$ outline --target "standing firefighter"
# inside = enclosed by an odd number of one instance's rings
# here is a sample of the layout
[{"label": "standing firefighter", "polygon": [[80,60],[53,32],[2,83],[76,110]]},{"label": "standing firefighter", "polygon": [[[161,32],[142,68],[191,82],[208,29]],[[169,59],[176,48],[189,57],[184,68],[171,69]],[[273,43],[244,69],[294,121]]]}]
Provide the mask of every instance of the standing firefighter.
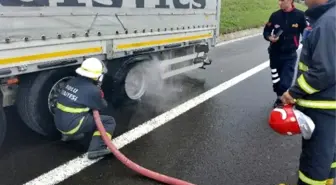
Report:
[{"label": "standing firefighter", "polygon": [[[103,66],[100,60],[93,58],[89,58],[82,63],[81,67],[77,68],[76,73],[80,75],[68,81],[64,88],[61,92],[57,102],[57,107],[54,118],[57,128],[63,134],[62,141],[75,140],[83,139],[85,133],[93,133],[92,139],[88,151],[88,159],[94,159],[110,153],[109,149],[106,146],[101,138],[100,133],[96,128],[95,122],[93,117],[92,110],[101,110],[108,107],[101,90],[96,84],[103,73]],[[115,128],[115,122],[113,118],[109,116],[101,116],[102,122],[107,132],[107,135],[111,138]]]},{"label": "standing firefighter", "polygon": [[279,0],[280,10],[272,13],[267,24],[266,24],[264,28],[263,35],[265,40],[270,41],[270,45],[268,49],[273,86],[273,90],[276,94],[277,98],[274,104],[274,108],[275,107],[281,104],[280,97],[292,84],[297,57],[296,51],[299,46],[300,34],[302,34],[306,26],[306,20],[303,12],[295,8],[294,5],[293,0]]},{"label": "standing firefighter", "polygon": [[336,99],[335,101],[336,91],[335,87],[336,81],[335,77],[336,47],[336,30],[335,0],[305,0],[308,7],[306,14],[309,18],[312,29],[309,35],[303,41],[303,46],[300,58],[298,74],[298,78],[295,83],[288,91],[284,93],[281,99],[284,104],[294,104],[295,102],[296,107],[312,119],[316,126],[311,138],[308,140],[302,139],[302,152],[300,158],[298,185],[333,185],[335,176],[336,160]]}]

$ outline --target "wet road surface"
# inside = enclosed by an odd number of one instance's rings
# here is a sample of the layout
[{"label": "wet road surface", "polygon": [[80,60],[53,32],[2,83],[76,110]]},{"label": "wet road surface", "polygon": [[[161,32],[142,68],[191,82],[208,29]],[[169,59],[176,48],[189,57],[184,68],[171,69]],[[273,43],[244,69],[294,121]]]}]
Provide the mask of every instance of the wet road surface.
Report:
[{"label": "wet road surface", "polygon": [[[295,183],[300,143],[300,137],[282,137],[271,131],[267,124],[267,117],[275,96],[271,89],[271,80],[269,70],[265,70],[247,79],[188,111],[121,149],[124,154],[132,160],[147,168],[200,185],[235,184],[270,185],[282,182]],[[267,44],[260,36],[218,47],[211,54],[214,63],[205,70],[195,71],[187,75],[181,75],[169,83],[165,92],[171,92],[169,96],[157,94],[147,97],[140,103],[115,109],[111,109],[107,111],[116,118],[117,124],[116,136],[121,134],[210,89],[242,73],[267,60],[266,50]],[[4,148],[0,155],[0,174],[1,184],[11,185],[22,184],[31,180],[75,158],[86,151],[86,147],[78,143],[63,143],[59,141],[49,141],[30,130],[18,119],[15,108],[11,107],[7,111],[9,126]],[[125,167],[112,156],[104,159],[90,166],[59,184],[98,184],[110,185],[115,184],[159,184],[136,174]]]}]

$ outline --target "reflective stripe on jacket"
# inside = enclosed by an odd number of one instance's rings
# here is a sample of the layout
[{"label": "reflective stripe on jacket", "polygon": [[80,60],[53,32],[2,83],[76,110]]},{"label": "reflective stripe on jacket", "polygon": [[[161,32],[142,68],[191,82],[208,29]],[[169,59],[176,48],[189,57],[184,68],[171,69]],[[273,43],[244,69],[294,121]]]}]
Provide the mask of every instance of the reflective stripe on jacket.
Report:
[{"label": "reflective stripe on jacket", "polygon": [[336,69],[335,67],[336,43],[336,30],[335,21],[336,17],[334,13],[335,11],[335,0],[329,0],[329,3],[307,10],[306,14],[309,18],[311,23],[312,29],[309,35],[303,41],[303,45],[298,66],[298,75],[294,86],[289,89],[289,92],[296,101],[296,105],[303,107],[323,110],[335,115],[336,105],[335,95],[336,93],[335,85],[336,81],[335,73]]}]

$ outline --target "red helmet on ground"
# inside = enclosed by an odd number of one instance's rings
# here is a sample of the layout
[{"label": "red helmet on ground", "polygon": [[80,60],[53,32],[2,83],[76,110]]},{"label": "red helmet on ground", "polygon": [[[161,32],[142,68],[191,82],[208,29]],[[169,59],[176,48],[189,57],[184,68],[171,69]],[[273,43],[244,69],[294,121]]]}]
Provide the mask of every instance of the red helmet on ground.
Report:
[{"label": "red helmet on ground", "polygon": [[295,109],[292,105],[284,105],[286,106],[274,108],[271,112],[269,119],[269,124],[272,129],[276,132],[283,135],[291,135],[302,134],[303,138],[306,139],[310,139],[313,132],[315,128],[315,125],[311,119],[306,115],[300,111]]}]

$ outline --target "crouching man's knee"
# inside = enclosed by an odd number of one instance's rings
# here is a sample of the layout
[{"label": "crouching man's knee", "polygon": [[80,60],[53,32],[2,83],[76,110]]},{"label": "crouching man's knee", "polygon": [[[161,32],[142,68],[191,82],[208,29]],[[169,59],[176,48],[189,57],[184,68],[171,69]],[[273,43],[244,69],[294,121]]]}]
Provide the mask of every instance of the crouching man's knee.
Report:
[{"label": "crouching man's knee", "polygon": [[103,115],[101,116],[101,120],[104,126],[106,131],[110,134],[112,135],[115,129],[116,125],[115,119],[111,116],[107,116]]}]

